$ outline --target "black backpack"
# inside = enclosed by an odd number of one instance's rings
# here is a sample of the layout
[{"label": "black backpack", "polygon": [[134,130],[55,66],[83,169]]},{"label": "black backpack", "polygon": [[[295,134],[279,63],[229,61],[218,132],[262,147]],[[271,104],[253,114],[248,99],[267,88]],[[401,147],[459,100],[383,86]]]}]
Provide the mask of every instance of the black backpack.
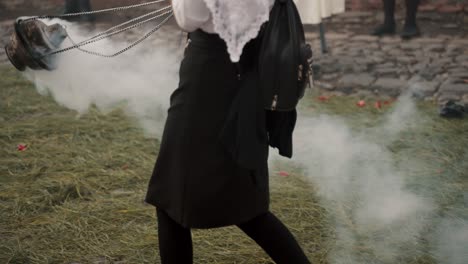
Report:
[{"label": "black backpack", "polygon": [[261,87],[263,92],[264,105],[265,109],[275,111],[290,111],[295,109],[299,101],[304,95],[307,84],[310,84],[312,51],[311,46],[305,42],[305,37],[303,25],[295,3],[291,0],[276,0],[270,14],[270,18],[268,22],[264,24],[260,33],[262,44],[261,42],[260,51],[258,59],[258,67]]}]

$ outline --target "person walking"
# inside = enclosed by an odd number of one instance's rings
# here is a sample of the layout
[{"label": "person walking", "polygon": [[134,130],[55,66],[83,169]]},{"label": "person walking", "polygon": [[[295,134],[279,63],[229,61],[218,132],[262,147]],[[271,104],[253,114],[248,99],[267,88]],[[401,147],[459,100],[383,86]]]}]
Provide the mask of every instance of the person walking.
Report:
[{"label": "person walking", "polygon": [[[417,25],[416,20],[416,16],[420,1],[421,0],[406,0],[406,18],[405,23],[403,29],[401,33],[401,37],[405,39],[409,39],[420,35],[420,31]],[[391,35],[396,33],[396,24],[394,15],[395,11],[396,0],[383,0],[384,14],[384,23],[376,28],[372,33],[372,35],[380,36],[385,35]]]},{"label": "person walking", "polygon": [[[206,3],[215,1],[195,0],[173,0],[172,4],[176,20],[179,26],[188,32],[188,44],[185,50],[179,73],[179,85],[170,98],[170,105],[158,156],[149,184],[145,201],[156,207],[158,226],[159,249],[162,264],[189,264],[193,262],[191,228],[214,228],[235,225],[262,247],[275,262],[281,264],[301,264],[310,263],[297,241],[288,229],[269,209],[268,141],[265,132],[260,130],[258,135],[252,134],[242,136],[256,138],[251,150],[257,156],[251,156],[249,161],[255,160],[254,169],[241,167],[227,150],[220,137],[230,114],[230,109],[241,88],[243,74],[257,74],[252,70],[254,58],[257,54],[258,39],[254,38],[245,46],[239,60],[242,70],[241,75],[238,65],[232,61],[234,48],[228,48],[227,42],[216,32],[214,18]],[[219,28],[230,32],[240,29],[244,32],[249,31],[250,24],[245,22],[249,15],[257,17],[260,12],[255,8],[266,8],[264,3],[271,0],[252,0],[248,4],[226,0],[217,2],[217,8],[224,3],[228,6],[244,5],[245,10],[234,9],[236,13],[223,13],[218,19],[233,19]],[[247,89],[248,96],[242,98],[240,108],[247,109],[251,104],[257,89]],[[244,11],[242,21],[237,21],[239,11]],[[268,16],[269,10],[263,10],[265,15]]]}]

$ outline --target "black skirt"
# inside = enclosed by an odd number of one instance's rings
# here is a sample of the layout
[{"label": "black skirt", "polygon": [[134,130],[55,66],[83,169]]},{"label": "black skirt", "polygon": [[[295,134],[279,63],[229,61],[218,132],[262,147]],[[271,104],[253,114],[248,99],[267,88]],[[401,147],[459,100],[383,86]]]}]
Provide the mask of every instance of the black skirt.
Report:
[{"label": "black skirt", "polygon": [[238,67],[230,61],[224,41],[214,34],[209,34],[199,30],[190,34],[190,41],[181,64],[179,86],[171,96],[167,119],[161,143],[160,150],[149,185],[146,198],[147,202],[167,212],[173,219],[184,227],[195,228],[211,228],[243,223],[269,210],[268,158],[268,144],[265,140],[262,156],[255,169],[246,169],[238,165],[226,149],[220,138],[234,100],[239,89]]}]

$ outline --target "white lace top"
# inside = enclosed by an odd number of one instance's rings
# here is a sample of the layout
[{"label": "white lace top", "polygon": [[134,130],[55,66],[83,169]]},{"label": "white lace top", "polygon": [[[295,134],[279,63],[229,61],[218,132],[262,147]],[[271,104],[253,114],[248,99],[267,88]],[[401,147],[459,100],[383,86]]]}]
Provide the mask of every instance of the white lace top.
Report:
[{"label": "white lace top", "polygon": [[270,11],[275,0],[173,0],[172,3],[174,12],[177,22],[181,28],[187,31],[193,31],[199,28],[209,33],[217,33],[226,43],[230,57],[233,62],[239,61],[242,50],[246,43],[257,36],[261,26],[264,22],[268,21]]}]

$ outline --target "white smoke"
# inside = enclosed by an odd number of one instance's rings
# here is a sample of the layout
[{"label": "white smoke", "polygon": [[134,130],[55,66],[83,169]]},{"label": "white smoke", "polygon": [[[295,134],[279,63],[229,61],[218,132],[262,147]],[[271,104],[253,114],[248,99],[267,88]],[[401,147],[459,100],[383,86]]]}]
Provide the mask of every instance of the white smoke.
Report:
[{"label": "white smoke", "polygon": [[[35,83],[39,92],[43,94],[49,94],[60,104],[76,111],[80,114],[85,113],[91,106],[95,106],[104,112],[113,109],[117,106],[123,107],[129,115],[136,118],[150,136],[159,136],[169,103],[169,95],[177,86],[177,74],[183,47],[180,41],[180,32],[163,29],[128,52],[113,58],[104,58],[91,55],[75,50],[60,54],[57,58],[58,68],[52,72],[44,71],[27,71],[27,77]],[[118,41],[103,40],[83,48],[90,50],[101,52],[105,54],[111,54],[127,46],[130,42],[123,39]],[[48,22],[49,24],[59,22],[67,26],[68,33],[75,42],[88,38],[94,34],[68,22],[54,20]],[[66,41],[63,46],[69,46],[70,42]]]},{"label": "white smoke", "polygon": [[387,144],[392,142],[397,139],[400,134],[401,133],[411,128],[421,125],[424,121],[421,115],[418,114],[417,108],[413,100],[411,91],[408,91],[400,96],[396,102],[394,107],[389,114],[386,115],[383,123],[379,126],[373,128],[374,132],[370,134],[373,134],[380,139],[380,144]]},{"label": "white smoke", "polygon": [[383,263],[394,263],[401,254],[400,246],[417,244],[420,233],[427,225],[435,208],[431,200],[417,195],[406,188],[405,177],[393,161],[392,154],[383,145],[390,142],[409,126],[415,124],[417,113],[416,108],[409,96],[405,95],[398,100],[398,104],[381,125],[365,131],[354,132],[344,119],[328,115],[314,116],[301,116],[297,125],[294,138],[294,161],[304,168],[307,176],[315,186],[323,205],[330,213],[335,229],[336,244],[330,258],[331,263],[368,263],[369,259],[362,259],[362,249]]},{"label": "white smoke", "polygon": [[468,221],[461,219],[445,217],[441,220],[433,235],[433,249],[432,253],[440,264],[465,264],[468,260]]},{"label": "white smoke", "polygon": [[[404,259],[422,253],[424,246],[421,242],[427,235],[427,230],[432,227],[436,218],[437,204],[433,199],[408,188],[409,177],[406,172],[408,167],[398,162],[387,146],[400,138],[401,134],[427,121],[418,112],[409,92],[399,98],[392,111],[388,112],[379,125],[369,129],[353,130],[345,119],[328,115],[300,117],[295,133],[294,142],[295,151],[293,160],[301,166],[317,191],[323,205],[330,214],[332,223],[335,228],[334,238],[336,243],[329,257],[331,263],[338,264],[383,263],[400,263]],[[450,264],[466,263],[468,243],[468,221],[461,219],[455,221],[449,218],[443,221],[432,236],[433,252],[439,263]],[[403,164],[419,164],[417,156],[407,161]]]}]

